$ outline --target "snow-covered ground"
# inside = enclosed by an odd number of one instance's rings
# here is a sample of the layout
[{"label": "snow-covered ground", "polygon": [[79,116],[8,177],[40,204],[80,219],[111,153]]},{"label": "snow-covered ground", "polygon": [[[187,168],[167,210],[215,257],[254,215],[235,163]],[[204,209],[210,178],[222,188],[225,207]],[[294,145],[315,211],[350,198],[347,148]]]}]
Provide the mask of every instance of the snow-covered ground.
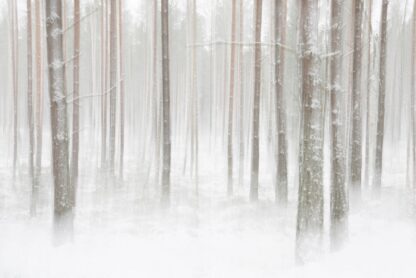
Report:
[{"label": "snow-covered ground", "polygon": [[[322,257],[304,266],[295,266],[294,261],[296,198],[292,193],[290,207],[284,212],[277,208],[272,198],[265,198],[253,205],[247,199],[246,188],[237,188],[235,197],[229,200],[225,196],[224,180],[207,174],[200,177],[200,190],[198,206],[190,182],[178,174],[173,180],[173,195],[171,209],[160,209],[156,190],[137,185],[134,179],[137,173],[126,171],[126,184],[112,186],[104,184],[104,178],[90,174],[84,169],[79,188],[76,214],[74,242],[57,247],[52,244],[52,224],[51,190],[48,185],[42,188],[38,217],[30,218],[28,211],[30,188],[24,177],[20,176],[15,184],[11,182],[10,169],[2,167],[0,171],[3,178],[0,188],[0,277],[118,277],[293,277],[416,277],[416,268],[414,261],[416,246],[416,230],[410,214],[410,197],[405,186],[388,186],[384,188],[381,200],[372,200],[367,193],[361,207],[352,209],[350,217],[349,242],[342,251],[335,253],[328,252],[327,223]],[[50,184],[50,174],[46,168],[43,179],[44,184]],[[392,174],[391,182],[396,181]]]}]

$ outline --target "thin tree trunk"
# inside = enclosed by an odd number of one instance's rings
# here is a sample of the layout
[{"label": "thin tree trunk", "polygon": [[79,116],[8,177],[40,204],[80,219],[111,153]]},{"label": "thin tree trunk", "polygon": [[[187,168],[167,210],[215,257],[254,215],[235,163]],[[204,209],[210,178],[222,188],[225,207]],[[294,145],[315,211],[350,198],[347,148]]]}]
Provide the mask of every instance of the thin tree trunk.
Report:
[{"label": "thin tree trunk", "polygon": [[365,177],[364,184],[368,187],[370,183],[369,179],[370,177],[370,134],[371,134],[370,130],[371,126],[370,122],[371,118],[370,110],[371,108],[370,104],[372,80],[371,75],[372,75],[371,68],[372,60],[371,56],[372,34],[372,0],[370,0],[368,6],[369,4],[368,17],[368,38],[367,45],[368,49],[367,58],[367,93],[366,124],[366,136],[365,159]]},{"label": "thin tree trunk", "polygon": [[78,182],[78,171],[79,149],[79,85],[79,71],[80,61],[79,57],[80,53],[80,0],[74,0],[74,40],[73,75],[73,111],[72,134],[72,155],[71,176],[70,199],[73,205],[75,204],[76,194],[76,190]]},{"label": "thin tree trunk", "polygon": [[382,7],[381,28],[380,45],[380,49],[379,82],[379,91],[378,110],[377,127],[376,150],[375,167],[375,171],[373,185],[373,189],[376,196],[380,196],[381,192],[382,171],[383,147],[384,139],[385,105],[386,83],[386,66],[387,32],[387,26],[388,0],[383,0]]},{"label": "thin tree trunk", "polygon": [[311,259],[320,251],[322,242],[323,220],[323,171],[322,116],[322,105],[324,104],[322,100],[322,92],[317,81],[319,69],[319,57],[317,52],[318,34],[317,29],[318,19],[318,0],[302,1],[300,17],[301,21],[300,30],[300,37],[302,46],[301,55],[302,91],[302,124],[300,146],[300,181],[299,188],[296,237],[296,259],[297,263],[303,263]]},{"label": "thin tree trunk", "polygon": [[[243,185],[244,173],[244,80],[243,76],[244,66],[244,54],[243,47],[241,44],[239,47],[239,72],[238,70],[239,78],[239,108],[239,118],[240,116],[239,123],[239,183],[241,187]],[[244,0],[240,0],[239,11],[240,20],[239,23],[239,40],[243,42],[244,26],[244,10],[243,8]]]},{"label": "thin tree trunk", "polygon": [[42,27],[41,0],[35,2],[35,42],[36,76],[36,115],[35,119],[36,139],[35,171],[35,186],[39,187],[42,165],[42,152],[43,130],[43,90],[44,86],[43,81],[43,66],[42,44],[43,36]]},{"label": "thin tree trunk", "polygon": [[33,66],[32,35],[32,7],[31,0],[27,0],[27,74],[27,78],[28,82],[27,87],[27,111],[28,117],[29,139],[29,173],[31,181],[32,190],[31,199],[31,203],[30,212],[31,216],[36,215],[37,189],[34,178],[34,127],[33,104]]},{"label": "thin tree trunk", "polygon": [[54,226],[58,242],[62,240],[61,236],[68,232],[68,228],[72,233],[72,223],[73,219],[71,202],[69,199],[69,169],[68,136],[67,113],[67,107],[65,95],[65,73],[63,55],[62,11],[62,1],[58,0],[46,0],[47,35],[47,47],[49,71],[49,92],[51,103],[50,107],[51,111],[52,159],[54,186]]},{"label": "thin tree trunk", "polygon": [[341,109],[343,97],[343,89],[340,87],[342,83],[342,16],[343,7],[342,0],[332,0],[331,17],[331,48],[330,53],[337,53],[330,58],[331,110],[330,108],[332,141],[331,142],[331,179],[330,202],[330,233],[331,247],[334,251],[340,247],[345,239],[347,231],[348,213],[348,205],[345,174],[346,167],[346,160],[343,142],[343,134],[344,130],[343,121],[341,113]]},{"label": "thin tree trunk", "polygon": [[124,164],[124,142],[125,134],[124,130],[125,122],[125,80],[124,57],[124,31],[123,26],[124,28],[123,6],[124,8],[123,0],[119,0],[119,49],[120,55],[119,59],[120,75],[120,130],[120,159],[119,172],[120,180],[123,180]]},{"label": "thin tree trunk", "polygon": [[108,37],[108,26],[107,28],[108,15],[107,0],[102,0],[102,11],[101,46],[102,55],[101,80],[102,91],[101,102],[101,167],[103,170],[106,168],[107,160],[107,63],[108,59],[107,55]]},{"label": "thin tree trunk", "polygon": [[228,105],[228,138],[227,156],[228,166],[228,183],[227,190],[228,196],[233,196],[233,125],[234,91],[235,83],[234,85],[235,75],[235,66],[236,46],[235,42],[236,34],[236,0],[232,0],[232,18],[231,43],[232,41],[231,48],[230,75],[230,87]]},{"label": "thin tree trunk", "polygon": [[169,57],[169,26],[168,22],[169,0],[162,0],[161,14],[162,30],[162,81],[163,91],[162,97],[163,103],[162,112],[163,122],[162,126],[163,134],[163,156],[162,179],[162,200],[165,204],[169,204],[170,192],[170,183],[171,161],[171,140],[170,97],[170,73],[169,64],[170,66]]},{"label": "thin tree trunk", "polygon": [[117,63],[117,57],[118,53],[117,46],[117,1],[113,0],[110,3],[110,67],[110,87],[109,91],[110,97],[110,119],[109,154],[110,154],[109,161],[110,172],[113,176],[115,168],[115,149],[116,127],[116,113],[117,91],[118,86],[117,75],[118,66]]},{"label": "thin tree trunk", "polygon": [[[286,122],[286,114],[284,100],[284,79],[285,57],[285,52],[283,48],[276,44],[275,51],[276,59],[275,68],[276,94],[275,98],[276,104],[276,127],[278,144],[277,149],[278,154],[277,157],[276,185],[275,192],[277,202],[284,207],[286,206],[288,198],[287,155]],[[281,45],[285,45],[286,37],[286,1],[282,0],[276,0],[275,9],[275,37]]]},{"label": "thin tree trunk", "polygon": [[362,56],[362,41],[361,43],[362,34],[363,1],[359,0],[355,0],[354,5],[353,21],[354,23],[354,50],[353,59],[352,102],[352,129],[351,152],[351,157],[350,161],[351,165],[351,176],[350,180],[351,184],[351,196],[353,200],[361,198],[361,180],[362,158],[362,131],[361,108],[361,84],[362,62],[361,60]]},{"label": "thin tree trunk", "polygon": [[258,201],[259,173],[259,135],[260,105],[261,83],[261,44],[260,46],[261,38],[262,14],[262,0],[255,0],[255,44],[255,54],[254,61],[255,59],[254,72],[254,96],[252,126],[252,153],[251,174],[250,197],[252,201]]}]

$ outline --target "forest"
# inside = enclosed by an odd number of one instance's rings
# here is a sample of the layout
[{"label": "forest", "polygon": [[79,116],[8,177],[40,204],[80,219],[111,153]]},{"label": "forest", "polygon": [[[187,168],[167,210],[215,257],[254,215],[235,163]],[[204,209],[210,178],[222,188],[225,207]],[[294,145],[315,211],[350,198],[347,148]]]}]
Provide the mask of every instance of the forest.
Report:
[{"label": "forest", "polygon": [[0,277],[359,277],[413,277],[416,238],[416,0],[41,0],[0,0]]}]

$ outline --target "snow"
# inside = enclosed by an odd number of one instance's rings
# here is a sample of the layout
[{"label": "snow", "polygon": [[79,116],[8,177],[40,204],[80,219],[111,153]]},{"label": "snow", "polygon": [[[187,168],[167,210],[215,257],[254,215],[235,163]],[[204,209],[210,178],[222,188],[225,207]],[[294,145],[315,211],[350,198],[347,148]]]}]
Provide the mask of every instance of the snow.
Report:
[{"label": "snow", "polygon": [[[38,217],[30,219],[28,211],[30,192],[25,178],[20,178],[12,190],[8,168],[2,167],[0,172],[3,179],[0,194],[0,277],[194,277],[367,277],[413,277],[416,273],[413,262],[416,244],[415,227],[410,215],[409,195],[403,186],[384,186],[382,200],[372,200],[368,191],[364,190],[364,199],[359,208],[353,208],[350,215],[349,241],[341,251],[334,253],[328,251],[328,228],[326,227],[324,243],[324,254],[315,261],[303,266],[295,266],[294,259],[296,196],[292,193],[288,211],[279,210],[272,199],[264,198],[272,194],[260,191],[260,202],[251,204],[248,200],[247,188],[236,186],[236,196],[230,200],[225,197],[226,185],[224,179],[212,177],[209,173],[203,173],[200,178],[200,194],[198,207],[192,192],[193,184],[178,175],[173,177],[173,197],[170,209],[161,209],[155,189],[135,187],[133,180],[133,168],[126,171],[126,183],[122,185],[105,185],[105,179],[85,173],[81,178],[77,204],[74,241],[61,246],[54,246],[52,242],[52,214],[50,204],[52,196],[50,189],[42,187]],[[259,181],[263,188],[270,186],[271,181],[263,178]],[[51,183],[47,168],[43,177],[44,184]],[[395,182],[396,176],[390,175],[386,182]],[[202,162],[202,167],[210,161]]]}]

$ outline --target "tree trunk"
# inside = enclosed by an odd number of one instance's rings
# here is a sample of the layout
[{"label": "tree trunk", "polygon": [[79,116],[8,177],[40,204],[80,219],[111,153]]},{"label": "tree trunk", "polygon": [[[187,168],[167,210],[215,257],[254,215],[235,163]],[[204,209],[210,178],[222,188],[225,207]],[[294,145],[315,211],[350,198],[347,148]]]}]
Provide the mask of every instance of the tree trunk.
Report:
[{"label": "tree trunk", "polygon": [[236,0],[232,0],[232,24],[231,22],[232,27],[231,34],[231,50],[230,73],[230,87],[228,105],[228,135],[227,157],[228,165],[228,183],[227,190],[228,196],[233,196],[233,118],[234,112],[233,114],[234,102],[234,93],[235,67],[236,45],[235,41],[236,35]]},{"label": "tree trunk", "polygon": [[331,131],[332,135],[331,150],[331,179],[330,202],[330,233],[331,247],[334,251],[341,246],[346,237],[348,216],[348,203],[345,182],[346,159],[344,151],[343,138],[344,131],[341,109],[344,89],[341,88],[342,80],[342,13],[343,9],[342,0],[332,0],[331,17],[331,48],[330,53],[335,54],[330,58],[331,110]]},{"label": "tree trunk", "polygon": [[301,19],[300,32],[300,37],[302,46],[300,63],[301,61],[302,87],[302,125],[300,141],[300,176],[297,219],[296,242],[296,262],[301,263],[309,260],[320,251],[322,242],[323,220],[323,135],[322,107],[323,103],[322,98],[322,92],[318,83],[319,75],[319,54],[316,52],[318,47],[318,1],[312,0],[302,1],[300,19]]},{"label": "tree trunk", "polygon": [[352,130],[351,153],[351,157],[350,161],[351,165],[351,197],[353,200],[361,198],[361,180],[362,158],[362,131],[361,108],[361,84],[362,62],[361,60],[362,56],[362,41],[361,43],[362,34],[363,1],[355,0],[354,5],[353,21],[354,23],[354,39],[353,69],[352,100]]},{"label": "tree trunk", "polygon": [[275,7],[275,38],[280,45],[276,44],[275,49],[276,61],[275,65],[276,97],[275,95],[276,107],[276,122],[277,140],[278,144],[277,149],[277,162],[275,197],[277,202],[284,207],[287,205],[288,196],[287,157],[286,120],[286,114],[284,100],[284,79],[285,57],[285,50],[281,45],[284,45],[286,40],[286,1],[282,0],[276,0]]},{"label": "tree trunk", "polygon": [[124,136],[125,108],[125,80],[124,57],[124,32],[123,9],[124,5],[123,4],[123,0],[119,0],[119,49],[120,55],[119,59],[120,75],[120,130],[120,159],[119,172],[120,180],[123,180],[124,158],[124,140],[125,134]]},{"label": "tree trunk", "polygon": [[118,53],[117,46],[117,1],[113,0],[110,3],[110,67],[110,87],[109,91],[110,97],[110,123],[109,146],[109,155],[110,153],[109,161],[110,165],[109,166],[111,175],[115,174],[114,173],[115,167],[115,148],[116,126],[116,113],[117,91],[118,86],[117,75],[118,66],[117,63],[117,57]]},{"label": "tree trunk", "polygon": [[162,200],[165,204],[169,204],[170,192],[170,183],[171,161],[171,130],[170,121],[171,123],[170,114],[170,74],[169,63],[170,65],[169,56],[169,20],[168,18],[169,0],[162,0],[161,14],[162,30],[162,84],[163,90],[162,99],[163,103],[162,112],[163,122],[162,126],[163,132],[163,156],[162,179]]},{"label": "tree trunk", "polygon": [[47,29],[47,47],[49,71],[49,92],[51,103],[50,107],[51,111],[52,161],[54,184],[54,226],[56,235],[58,241],[62,240],[62,236],[68,232],[69,228],[72,233],[72,223],[73,219],[71,202],[69,199],[69,169],[67,107],[65,95],[65,84],[64,80],[65,76],[63,53],[62,11],[62,1],[58,0],[46,0],[46,7]]},{"label": "tree trunk", "polygon": [[36,80],[36,115],[35,119],[36,139],[35,171],[35,186],[39,187],[42,165],[42,151],[43,129],[43,90],[44,86],[43,81],[43,59],[42,50],[43,46],[42,42],[43,38],[42,26],[41,1],[35,1],[35,38]]},{"label": "tree trunk", "polygon": [[370,174],[370,134],[371,134],[370,130],[371,126],[370,121],[371,117],[370,110],[371,88],[372,84],[371,77],[372,74],[371,69],[372,59],[371,55],[372,35],[372,0],[370,0],[368,6],[369,4],[368,17],[368,38],[367,45],[368,49],[367,58],[367,100],[366,107],[367,105],[366,112],[366,136],[365,159],[365,178],[364,182],[365,186],[369,187],[370,181],[369,182]]},{"label": "tree trunk", "polygon": [[27,0],[27,74],[27,78],[28,82],[27,86],[27,111],[28,117],[29,139],[29,173],[31,181],[32,190],[30,212],[31,216],[36,216],[37,190],[36,185],[34,181],[34,127],[33,104],[33,67],[32,38],[32,9],[31,0]]},{"label": "tree trunk", "polygon": [[255,45],[255,56],[254,58],[255,62],[254,69],[254,94],[252,126],[252,153],[251,174],[250,197],[251,201],[258,201],[259,173],[259,135],[260,105],[261,83],[261,55],[262,55],[260,42],[261,42],[262,13],[262,0],[255,0]]},{"label": "tree trunk", "polygon": [[382,171],[382,167],[384,135],[384,122],[385,108],[386,74],[386,64],[387,32],[387,26],[388,0],[383,0],[382,7],[381,27],[380,46],[379,84],[378,116],[377,121],[376,147],[375,170],[373,185],[373,189],[376,196],[380,196],[381,192]]},{"label": "tree trunk", "polygon": [[102,0],[102,11],[101,46],[102,55],[101,76],[102,95],[101,98],[101,169],[105,170],[107,162],[107,93],[107,78],[108,50],[107,52],[108,46],[108,6],[107,0]]},{"label": "tree trunk", "polygon": [[73,205],[75,204],[76,192],[78,181],[78,171],[79,149],[79,69],[80,61],[79,57],[80,53],[80,0],[74,0],[74,46],[73,69],[73,111],[72,134],[72,151],[71,180],[70,195],[70,199]]}]

